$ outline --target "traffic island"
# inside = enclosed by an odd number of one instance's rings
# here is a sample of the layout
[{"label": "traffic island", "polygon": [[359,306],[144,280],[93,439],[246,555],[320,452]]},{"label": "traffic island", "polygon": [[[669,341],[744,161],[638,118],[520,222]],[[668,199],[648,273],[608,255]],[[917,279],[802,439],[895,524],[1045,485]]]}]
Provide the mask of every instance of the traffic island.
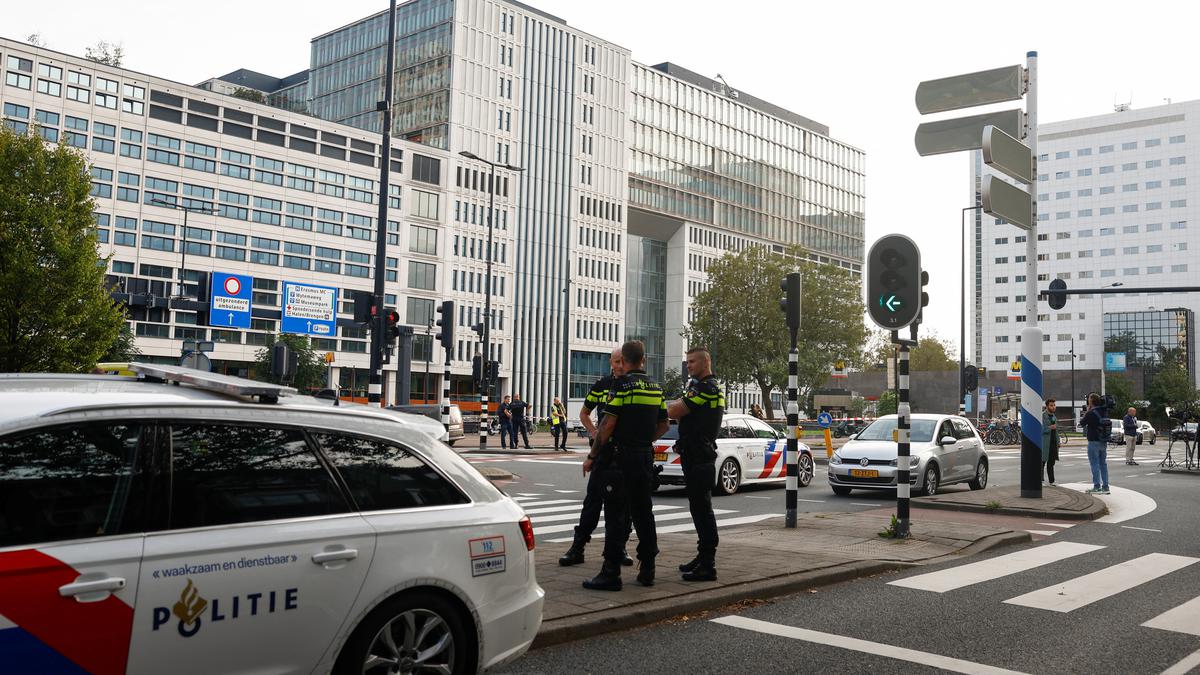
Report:
[{"label": "traffic island", "polygon": [[1020,486],[1003,486],[979,490],[966,490],[945,493],[927,497],[918,497],[911,500],[912,507],[1042,518],[1072,520],[1092,520],[1105,514],[1107,507],[1099,498],[1087,493],[1057,486],[1042,486],[1042,499],[1020,497]]},{"label": "traffic island", "polygon": [[485,477],[492,481],[509,480],[513,479],[514,475],[510,471],[496,467],[482,466],[476,466],[476,469]]},{"label": "traffic island", "polygon": [[[715,582],[683,582],[677,567],[696,556],[695,533],[660,533],[655,585],[645,588],[635,581],[637,566],[622,568],[624,588],[621,592],[588,591],[581,584],[596,574],[601,564],[602,539],[595,536],[587,548],[585,564],[563,568],[556,563],[570,543],[538,543],[536,573],[546,593],[542,625],[533,647],[537,648],[647,624],[685,614],[715,609],[744,600],[774,597],[824,585],[940,561],[948,556],[976,553],[997,546],[1031,541],[1030,534],[987,525],[940,522],[912,523],[910,539],[886,539],[879,535],[891,524],[889,515],[858,513],[799,513],[796,529],[785,529],[783,516],[721,529],[717,563],[719,580]],[[635,536],[628,546],[631,553],[637,548]]]},{"label": "traffic island", "polygon": [[1190,468],[1182,464],[1178,464],[1170,467],[1163,466],[1165,467],[1160,468],[1160,473],[1167,474],[1176,474],[1200,476],[1200,465],[1194,465]]}]

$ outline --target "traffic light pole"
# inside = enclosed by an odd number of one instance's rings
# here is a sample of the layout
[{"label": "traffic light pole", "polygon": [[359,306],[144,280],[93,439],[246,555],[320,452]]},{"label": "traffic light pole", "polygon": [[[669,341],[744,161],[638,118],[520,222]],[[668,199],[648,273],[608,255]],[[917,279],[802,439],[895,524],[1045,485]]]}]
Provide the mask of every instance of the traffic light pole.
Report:
[{"label": "traffic light pole", "polygon": [[[1043,383],[1042,378],[1042,330],[1038,327],[1037,302],[1038,298],[1037,283],[1037,229],[1038,216],[1037,199],[1032,199],[1031,225],[1026,234],[1026,327],[1021,333],[1022,344],[1021,367],[1021,467],[1020,496],[1024,498],[1042,498],[1041,480]],[[1033,161],[1032,176],[1037,177],[1038,118],[1037,53],[1032,51],[1027,53],[1026,139]],[[1036,193],[1036,181],[1029,191]]]},{"label": "traffic light pole", "polygon": [[373,304],[375,310],[370,335],[370,364],[368,403],[372,405],[382,405],[383,365],[383,353],[386,343],[387,321],[385,313],[385,280],[386,274],[388,205],[390,178],[390,144],[394,71],[396,15],[396,0],[391,0],[388,15],[384,99],[377,104],[377,109],[382,112],[382,129],[378,202],[378,221],[376,235]]},{"label": "traffic light pole", "polygon": [[789,370],[786,411],[788,434],[786,442],[785,468],[786,472],[785,485],[785,528],[795,528],[797,524],[798,480],[798,462],[799,458],[798,437],[799,433],[798,412],[798,332],[801,326],[802,273],[792,272],[783,279],[780,285],[784,297],[780,302],[790,334]]},{"label": "traffic light pole", "polygon": [[[909,480],[910,466],[910,434],[911,422],[909,364],[909,344],[898,339],[898,333],[893,332],[893,342],[900,342],[898,367],[897,446],[897,520],[894,536],[898,538],[908,538],[910,530],[910,484]],[[914,343],[916,339],[916,324],[912,324]]]}]

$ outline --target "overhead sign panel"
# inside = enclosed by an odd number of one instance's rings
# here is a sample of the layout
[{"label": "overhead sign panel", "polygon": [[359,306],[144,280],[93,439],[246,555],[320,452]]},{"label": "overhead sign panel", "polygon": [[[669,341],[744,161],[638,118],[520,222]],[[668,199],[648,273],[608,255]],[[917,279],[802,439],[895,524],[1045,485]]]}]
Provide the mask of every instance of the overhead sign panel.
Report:
[{"label": "overhead sign panel", "polygon": [[230,327],[248,329],[251,323],[252,276],[213,272],[210,297],[209,325],[213,326]]},{"label": "overhead sign panel", "polygon": [[983,128],[982,151],[984,163],[990,167],[1026,184],[1032,184],[1034,180],[1033,159],[1032,151],[1025,144],[994,126],[988,125]]},{"label": "overhead sign panel", "polygon": [[1021,133],[1023,112],[1019,109],[1013,109],[941,121],[924,123],[918,126],[914,140],[919,155],[924,156],[979,149],[982,147],[983,130],[985,126],[991,125],[1018,139]]},{"label": "overhead sign panel", "polygon": [[1020,99],[1025,92],[1024,68],[1018,65],[921,82],[918,86],[915,96],[916,107],[922,115]]},{"label": "overhead sign panel", "polygon": [[990,215],[1003,219],[1014,225],[1026,230],[1030,229],[1033,225],[1033,201],[1030,193],[995,176],[985,176],[983,180],[982,202],[983,210]]},{"label": "overhead sign panel", "polygon": [[283,285],[281,323],[280,329],[283,334],[302,334],[329,337],[336,334],[336,309],[338,292],[336,288],[285,281]]}]

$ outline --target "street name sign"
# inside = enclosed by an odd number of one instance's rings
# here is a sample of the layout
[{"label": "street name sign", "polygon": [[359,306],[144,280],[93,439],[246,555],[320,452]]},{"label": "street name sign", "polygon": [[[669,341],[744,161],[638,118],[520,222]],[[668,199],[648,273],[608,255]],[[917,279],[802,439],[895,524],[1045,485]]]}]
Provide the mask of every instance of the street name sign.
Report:
[{"label": "street name sign", "polygon": [[1021,64],[921,82],[916,90],[915,103],[921,115],[1020,99],[1025,92],[1024,69]]},{"label": "street name sign", "polygon": [[1033,201],[1030,193],[995,176],[989,176],[983,177],[982,206],[984,211],[990,215],[1001,218],[1018,227],[1028,231],[1033,225]]},{"label": "street name sign", "polygon": [[251,324],[252,276],[213,272],[210,297],[209,325],[214,326],[248,329]]},{"label": "street name sign", "polygon": [[1030,148],[1017,139],[994,126],[988,125],[983,128],[982,149],[984,163],[991,168],[997,170],[1014,179],[1026,184],[1032,184],[1034,180],[1033,157]]},{"label": "street name sign", "polygon": [[283,285],[281,323],[280,329],[282,333],[313,335],[325,337],[331,337],[336,334],[336,309],[338,292],[336,288],[285,281]]},{"label": "street name sign", "polygon": [[1023,124],[1023,110],[1013,109],[920,124],[915,133],[914,142],[919,155],[924,156],[980,149],[982,146],[983,128],[989,125],[999,128],[1011,136],[1020,137]]}]

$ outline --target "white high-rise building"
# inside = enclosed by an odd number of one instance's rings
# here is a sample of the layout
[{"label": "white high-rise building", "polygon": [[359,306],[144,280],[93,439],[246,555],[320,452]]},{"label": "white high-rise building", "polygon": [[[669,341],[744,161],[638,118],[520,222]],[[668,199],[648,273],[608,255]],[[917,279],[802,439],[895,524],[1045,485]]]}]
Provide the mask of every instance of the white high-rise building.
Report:
[{"label": "white high-rise building", "polygon": [[[1038,147],[1038,289],[1046,290],[1051,279],[1063,279],[1070,288],[1200,286],[1200,262],[1191,256],[1200,248],[1200,178],[1196,175],[1200,159],[1191,150],[1200,139],[1200,100],[1039,125]],[[1159,347],[1184,350],[1187,364],[1194,364],[1196,345],[1193,314],[1200,309],[1200,293],[1069,296],[1063,310],[1051,310],[1045,301],[1039,302],[1039,325],[1044,332],[1043,359],[1045,369],[1070,369],[1073,339],[1077,369],[1097,370],[1104,365],[1103,341],[1107,335],[1111,351],[1126,351],[1112,342],[1124,336],[1138,339],[1137,358],[1153,361]],[[991,369],[1004,369],[1021,354],[1020,332],[1025,326],[1025,232],[977,211],[968,228],[970,308],[969,321],[975,364]],[[981,177],[987,171],[977,151],[972,160],[970,197],[979,204]]]}]

